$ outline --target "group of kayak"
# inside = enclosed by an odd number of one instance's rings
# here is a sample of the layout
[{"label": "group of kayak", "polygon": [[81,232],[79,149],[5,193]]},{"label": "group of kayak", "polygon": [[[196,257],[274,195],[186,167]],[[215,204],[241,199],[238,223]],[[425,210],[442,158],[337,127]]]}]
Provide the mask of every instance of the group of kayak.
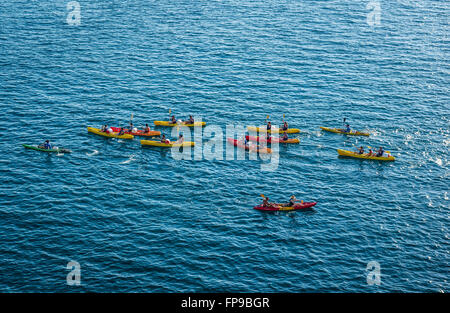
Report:
[{"label": "group of kayak", "polygon": [[[259,133],[265,132],[267,136],[254,136],[248,135],[244,136],[240,139],[228,138],[227,141],[234,146],[253,152],[266,153],[272,153],[272,149],[266,146],[273,143],[294,144],[301,142],[298,138],[289,138],[289,134],[301,133],[299,129],[289,127],[288,123],[285,120],[280,127],[273,127],[269,120],[264,128],[248,126],[247,131]],[[173,147],[194,146],[195,142],[185,141],[182,134],[174,141],[169,140],[166,136],[159,131],[151,130],[147,123],[143,129],[136,128],[131,121],[128,127],[111,127],[105,124],[101,128],[87,127],[88,132],[107,137],[122,139],[132,139],[136,136],[145,137],[149,137],[160,136],[160,140],[140,140],[142,146]],[[357,151],[350,151],[341,149],[337,149],[338,155],[340,156],[383,161],[392,161],[396,159],[388,151],[384,151],[381,146],[375,153],[369,148],[367,154],[361,146]],[[206,122],[196,122],[191,114],[185,121],[176,119],[174,115],[167,121],[154,121],[155,126],[165,126],[169,127],[182,126],[186,127],[205,126]],[[358,131],[351,129],[349,123],[346,123],[344,118],[344,124],[342,128],[319,127],[323,130],[330,132],[356,136],[369,136],[369,133]],[[52,152],[68,151],[68,149],[61,148],[53,149],[49,143],[45,143],[39,146],[26,145],[28,148],[43,151]],[[271,134],[279,134],[280,136],[272,137]]]}]

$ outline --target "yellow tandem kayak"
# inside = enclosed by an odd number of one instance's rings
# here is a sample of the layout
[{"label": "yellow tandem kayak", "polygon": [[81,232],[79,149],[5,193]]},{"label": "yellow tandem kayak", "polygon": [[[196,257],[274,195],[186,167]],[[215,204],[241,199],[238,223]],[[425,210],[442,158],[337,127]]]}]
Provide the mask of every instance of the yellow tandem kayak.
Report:
[{"label": "yellow tandem kayak", "polygon": [[[268,130],[267,133],[283,133],[285,132],[289,134],[300,133],[300,130],[295,128],[290,128],[285,131],[281,129],[275,130]],[[251,126],[249,126],[247,127],[248,131],[261,132],[263,132],[267,129]]]},{"label": "yellow tandem kayak", "polygon": [[330,132],[343,134],[347,135],[362,136],[369,136],[370,134],[366,132],[353,131],[353,130],[349,132],[346,132],[341,129],[333,128],[324,127],[320,127],[322,130]]},{"label": "yellow tandem kayak", "polygon": [[92,127],[87,127],[88,132],[96,134],[101,136],[113,138],[124,139],[132,139],[135,137],[132,135],[128,134],[118,135],[118,133],[116,132],[110,133],[102,132],[100,129]]},{"label": "yellow tandem kayak", "polygon": [[206,125],[206,122],[194,122],[194,124],[175,123],[170,123],[169,121],[154,121],[154,124],[157,126],[164,126],[171,127],[180,126],[193,127],[198,126],[202,126],[202,127]]},{"label": "yellow tandem kayak", "polygon": [[181,143],[163,143],[159,141],[147,140],[142,140],[140,141],[142,146],[147,146],[166,147],[170,148],[173,147],[178,147],[193,146],[196,144],[193,142],[184,142],[180,144]]},{"label": "yellow tandem kayak", "polygon": [[369,154],[359,154],[355,152],[339,149],[337,149],[339,156],[343,156],[356,158],[363,159],[375,160],[382,161],[395,161],[395,157],[391,155],[390,156],[389,152],[387,157],[377,157],[373,155],[369,156],[367,155]]}]

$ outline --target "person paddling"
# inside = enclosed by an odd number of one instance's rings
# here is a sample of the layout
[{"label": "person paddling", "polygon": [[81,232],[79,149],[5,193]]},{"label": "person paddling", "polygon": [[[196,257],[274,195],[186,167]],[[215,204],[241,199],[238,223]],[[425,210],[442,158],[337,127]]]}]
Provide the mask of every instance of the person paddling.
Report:
[{"label": "person paddling", "polygon": [[267,124],[267,131],[270,131],[272,126],[270,120]]},{"label": "person paddling", "polygon": [[43,149],[51,150],[52,148],[52,146],[50,142],[48,141],[50,140],[46,140],[43,144],[39,145],[40,148],[45,148]]},{"label": "person paddling", "polygon": [[364,154],[364,148],[361,146],[358,151],[358,155],[359,153],[360,155]]},{"label": "person paddling", "polygon": [[344,132],[349,133],[351,132],[351,129],[349,124],[346,124],[346,126],[344,130]]},{"label": "person paddling", "polygon": [[378,157],[382,157],[384,153],[384,151],[382,147],[381,146],[377,152],[376,156]]},{"label": "person paddling", "polygon": [[164,133],[161,138],[161,143],[167,143],[167,144],[171,142],[167,139],[166,138]]},{"label": "person paddling", "polygon": [[298,202],[300,201],[296,199],[295,195],[292,195],[290,198],[288,203],[284,204],[285,207],[292,207],[294,206],[296,202]]},{"label": "person paddling", "polygon": [[282,138],[281,136],[281,141],[287,141],[289,139],[288,136],[287,132],[284,132]]},{"label": "person paddling", "polygon": [[288,123],[285,121],[283,124],[282,129],[283,131],[287,131],[288,129]]},{"label": "person paddling", "polygon": [[148,124],[146,124],[144,129],[144,133],[149,133],[150,132],[150,128]]},{"label": "person paddling", "polygon": [[173,114],[169,122],[171,124],[176,124],[177,122],[177,121],[174,115]]},{"label": "person paddling", "polygon": [[123,128],[120,128],[120,130],[118,134],[120,136],[125,134],[125,132]]},{"label": "person paddling", "polygon": [[192,115],[189,115],[189,119],[183,123],[187,124],[194,124],[194,119]]},{"label": "person paddling", "polygon": [[181,144],[184,142],[183,134],[180,134],[178,140],[177,139],[176,143]]}]

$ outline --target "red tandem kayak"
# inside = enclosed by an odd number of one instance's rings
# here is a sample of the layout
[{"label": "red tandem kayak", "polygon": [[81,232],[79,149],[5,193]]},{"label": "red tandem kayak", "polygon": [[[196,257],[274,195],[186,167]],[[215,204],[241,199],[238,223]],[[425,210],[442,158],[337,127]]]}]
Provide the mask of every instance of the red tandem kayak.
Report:
[{"label": "red tandem kayak", "polygon": [[246,145],[242,142],[235,139],[229,138],[228,137],[228,142],[233,145],[253,152],[265,153],[266,154],[272,153],[272,150],[269,148],[260,148],[259,146],[255,145],[254,147],[250,145]]},{"label": "red tandem kayak", "polygon": [[302,203],[296,204],[292,207],[282,207],[280,203],[279,206],[274,206],[266,207],[261,205],[257,206],[254,207],[255,210],[266,211],[292,211],[306,209],[310,208],[316,205],[318,203],[316,202],[304,202]]}]

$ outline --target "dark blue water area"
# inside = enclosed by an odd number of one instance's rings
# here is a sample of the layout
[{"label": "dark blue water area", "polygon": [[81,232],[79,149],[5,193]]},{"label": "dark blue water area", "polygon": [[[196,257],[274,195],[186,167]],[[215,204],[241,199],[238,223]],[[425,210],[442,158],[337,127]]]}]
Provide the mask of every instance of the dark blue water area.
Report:
[{"label": "dark blue water area", "polygon": [[[68,1],[19,0],[0,3],[0,170],[3,183],[0,188],[0,292],[449,292],[449,72],[449,3],[444,1],[380,1],[380,23],[371,26],[367,23],[368,1],[219,0],[81,1],[81,24],[73,27],[66,22]],[[299,145],[280,146],[279,165],[274,171],[261,171],[262,160],[206,160],[174,160],[170,150],[141,147],[139,140],[108,139],[86,132],[86,126],[127,125],[133,112],[135,126],[169,118],[169,109],[181,119],[192,113],[212,125],[263,125],[268,115],[275,125],[286,119],[292,127],[301,129]],[[252,210],[261,200],[260,193],[282,203],[292,194],[305,201],[318,201],[313,211],[266,213]],[[352,150],[360,146],[383,147],[396,157],[395,163],[339,158],[336,149]],[[354,129],[370,131],[371,137],[352,137],[320,131],[319,126],[340,127],[345,116]],[[49,154],[22,148],[22,143],[37,144],[46,140],[73,150],[71,154]],[[81,265],[81,286],[68,286],[66,264],[73,259]],[[381,285],[368,285],[366,265],[373,260],[380,265]],[[157,128],[169,136],[168,128]]]}]

